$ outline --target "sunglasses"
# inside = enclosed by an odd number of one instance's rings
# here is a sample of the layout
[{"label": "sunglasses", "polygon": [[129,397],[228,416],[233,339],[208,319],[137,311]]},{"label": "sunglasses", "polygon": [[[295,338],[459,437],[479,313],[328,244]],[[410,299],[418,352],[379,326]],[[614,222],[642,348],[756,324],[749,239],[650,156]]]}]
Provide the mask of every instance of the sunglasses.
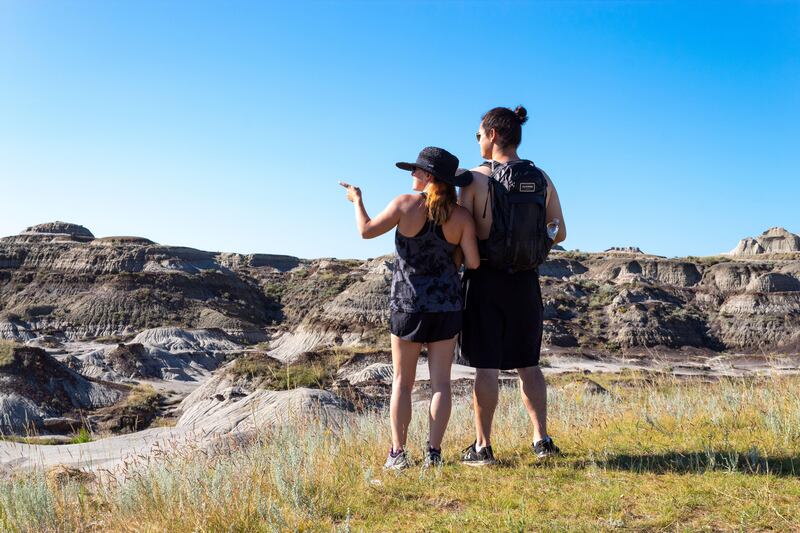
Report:
[{"label": "sunglasses", "polygon": [[476,135],[476,139],[479,143],[481,138],[481,133],[479,132],[477,132]]}]

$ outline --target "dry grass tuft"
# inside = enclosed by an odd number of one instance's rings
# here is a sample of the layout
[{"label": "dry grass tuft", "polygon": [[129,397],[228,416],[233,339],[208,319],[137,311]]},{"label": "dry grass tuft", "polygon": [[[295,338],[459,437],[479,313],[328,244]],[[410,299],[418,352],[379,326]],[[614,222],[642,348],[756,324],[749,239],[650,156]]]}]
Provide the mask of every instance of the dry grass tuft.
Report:
[{"label": "dry grass tuft", "polygon": [[0,367],[5,366],[13,362],[14,354],[14,349],[20,346],[20,345],[12,341],[0,340]]}]

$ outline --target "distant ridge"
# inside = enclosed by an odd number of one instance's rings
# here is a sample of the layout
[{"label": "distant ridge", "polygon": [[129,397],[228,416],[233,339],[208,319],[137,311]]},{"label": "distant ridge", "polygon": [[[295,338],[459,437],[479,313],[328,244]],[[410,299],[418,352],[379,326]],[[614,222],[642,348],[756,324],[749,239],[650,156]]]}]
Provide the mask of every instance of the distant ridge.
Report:
[{"label": "distant ridge", "polygon": [[606,249],[604,253],[609,253],[632,254],[645,254],[639,247],[632,246],[624,247],[615,247],[617,246]]},{"label": "distant ridge", "polygon": [[95,239],[94,235],[86,227],[76,224],[58,221],[34,225],[19,234],[18,238],[23,241],[45,241],[62,240],[84,242],[88,242]]},{"label": "distant ridge", "polygon": [[749,256],[765,254],[770,254],[791,253],[800,252],[800,236],[796,235],[781,227],[774,227],[767,230],[759,236],[754,238],[749,237],[742,239],[734,249],[729,252],[729,255],[740,256]]}]

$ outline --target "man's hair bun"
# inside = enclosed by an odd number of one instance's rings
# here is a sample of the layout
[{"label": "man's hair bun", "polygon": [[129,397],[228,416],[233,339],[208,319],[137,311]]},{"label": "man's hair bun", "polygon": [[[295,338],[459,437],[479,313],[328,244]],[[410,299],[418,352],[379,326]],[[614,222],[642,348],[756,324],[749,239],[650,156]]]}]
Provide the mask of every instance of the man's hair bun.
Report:
[{"label": "man's hair bun", "polygon": [[515,114],[519,120],[519,121],[521,125],[526,123],[528,119],[527,112],[527,110],[522,106],[517,106],[514,111]]},{"label": "man's hair bun", "polygon": [[521,106],[517,106],[515,110],[507,107],[497,107],[490,110],[482,117],[482,125],[485,131],[495,130],[498,137],[494,142],[502,147],[517,147],[521,141],[521,127],[527,120],[527,110]]}]

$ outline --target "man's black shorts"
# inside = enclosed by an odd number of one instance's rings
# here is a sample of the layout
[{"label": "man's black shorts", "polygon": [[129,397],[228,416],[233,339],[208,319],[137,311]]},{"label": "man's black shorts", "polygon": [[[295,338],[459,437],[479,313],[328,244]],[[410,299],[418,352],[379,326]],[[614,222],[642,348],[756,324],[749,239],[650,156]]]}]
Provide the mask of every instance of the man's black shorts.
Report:
[{"label": "man's black shorts", "polygon": [[454,338],[462,330],[462,311],[446,312],[428,312],[406,313],[393,310],[390,315],[390,329],[391,333],[407,341],[422,343],[435,342]]},{"label": "man's black shorts", "polygon": [[538,273],[535,269],[514,273],[493,270],[483,265],[477,269],[466,271],[463,282],[465,306],[464,321],[461,342],[461,352],[472,367],[508,370],[539,365],[543,325],[543,308]]}]

